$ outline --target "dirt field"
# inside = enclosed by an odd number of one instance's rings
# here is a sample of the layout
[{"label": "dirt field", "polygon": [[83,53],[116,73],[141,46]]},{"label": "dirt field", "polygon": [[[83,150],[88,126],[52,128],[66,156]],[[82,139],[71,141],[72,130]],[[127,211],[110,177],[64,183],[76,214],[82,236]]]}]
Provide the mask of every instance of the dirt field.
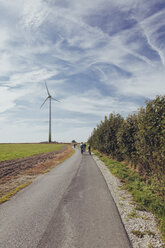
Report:
[{"label": "dirt field", "polygon": [[73,153],[73,150],[71,146],[65,146],[58,150],[56,151],[33,156],[21,159],[17,159],[5,161],[0,162],[0,198],[13,190],[17,187],[25,183],[34,179],[37,175],[42,174],[48,171],[55,166],[63,161]]}]

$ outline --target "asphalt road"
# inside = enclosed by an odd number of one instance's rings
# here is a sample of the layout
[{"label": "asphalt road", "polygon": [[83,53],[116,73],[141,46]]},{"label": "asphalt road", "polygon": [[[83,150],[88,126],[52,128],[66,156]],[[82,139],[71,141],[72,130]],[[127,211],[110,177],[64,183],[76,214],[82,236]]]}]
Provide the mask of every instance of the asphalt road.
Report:
[{"label": "asphalt road", "polygon": [[76,153],[69,159],[60,165],[56,167],[50,172],[38,178],[30,185],[18,193],[9,201],[0,206],[0,248],[130,248],[131,246],[115,204],[104,179],[100,171],[91,156],[87,154],[81,155],[77,149]]}]

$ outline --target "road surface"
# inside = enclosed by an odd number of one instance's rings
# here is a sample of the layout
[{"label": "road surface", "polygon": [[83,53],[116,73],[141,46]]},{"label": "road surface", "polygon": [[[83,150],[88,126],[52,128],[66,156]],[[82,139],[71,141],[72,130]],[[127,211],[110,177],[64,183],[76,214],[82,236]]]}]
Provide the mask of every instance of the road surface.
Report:
[{"label": "road surface", "polygon": [[86,154],[81,155],[79,150],[76,150],[75,154],[69,159],[46,174],[37,178],[32,184],[18,193],[9,201],[0,206],[0,248],[130,248],[131,246],[112,197],[104,179],[96,164],[90,155]]}]

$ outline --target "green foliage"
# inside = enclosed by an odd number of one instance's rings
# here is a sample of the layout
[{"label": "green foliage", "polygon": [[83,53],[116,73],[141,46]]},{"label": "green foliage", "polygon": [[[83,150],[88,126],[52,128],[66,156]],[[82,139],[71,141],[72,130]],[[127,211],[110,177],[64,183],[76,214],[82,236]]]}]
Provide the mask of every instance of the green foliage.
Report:
[{"label": "green foliage", "polygon": [[136,169],[136,163],[138,155],[136,145],[136,138],[138,129],[137,122],[137,116],[135,115],[129,115],[125,121],[124,121],[117,134],[119,146],[121,151],[123,155],[123,158],[131,162],[134,166]]},{"label": "green foliage", "polygon": [[142,108],[135,114],[129,115],[125,120],[118,114],[116,115],[112,114],[98,125],[94,130],[91,136],[88,141],[92,147],[109,156],[113,159],[117,159],[119,161],[125,160],[141,175],[145,178],[146,182],[149,184],[154,181],[155,185],[153,183],[153,192],[156,192],[164,198],[165,196],[165,150],[165,96],[157,96],[155,100],[146,102],[146,106]]},{"label": "green foliage", "polygon": [[94,129],[93,133],[89,140],[88,139],[88,143],[90,143],[94,149],[98,149],[100,151],[110,155],[113,158],[117,158],[118,160],[122,160],[122,155],[117,139],[117,134],[119,129],[124,121],[124,120],[119,114],[115,115],[110,113],[109,120],[106,116],[104,122],[101,122],[100,125],[97,126],[97,129]]},{"label": "green foliage", "polygon": [[164,171],[165,157],[165,97],[157,97],[155,100],[147,102],[146,108],[144,110],[143,108],[139,111],[138,118],[138,129],[136,146],[138,151],[139,157],[139,163],[141,164],[142,170],[146,172],[147,174],[151,174],[156,173],[159,178]]},{"label": "green foliage", "polygon": [[62,144],[0,144],[0,161],[9,160],[18,158],[22,158],[38,154],[50,152],[61,149],[64,145]]}]

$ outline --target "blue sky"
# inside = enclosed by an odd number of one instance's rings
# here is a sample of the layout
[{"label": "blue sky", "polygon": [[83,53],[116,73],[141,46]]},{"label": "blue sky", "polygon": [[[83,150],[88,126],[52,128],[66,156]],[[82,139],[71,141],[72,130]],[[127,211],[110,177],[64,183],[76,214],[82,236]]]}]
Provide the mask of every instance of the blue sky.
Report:
[{"label": "blue sky", "polygon": [[0,142],[40,142],[48,139],[48,102],[40,109],[41,105],[47,96],[44,81],[46,80],[51,94],[62,103],[52,102],[52,139],[58,141],[69,142],[73,139],[80,141],[86,141],[97,124],[112,112],[119,113],[125,117],[144,105],[146,100],[153,99],[157,95],[164,95],[165,86],[165,1],[158,0],[58,0],[0,0],[0,111]]}]

